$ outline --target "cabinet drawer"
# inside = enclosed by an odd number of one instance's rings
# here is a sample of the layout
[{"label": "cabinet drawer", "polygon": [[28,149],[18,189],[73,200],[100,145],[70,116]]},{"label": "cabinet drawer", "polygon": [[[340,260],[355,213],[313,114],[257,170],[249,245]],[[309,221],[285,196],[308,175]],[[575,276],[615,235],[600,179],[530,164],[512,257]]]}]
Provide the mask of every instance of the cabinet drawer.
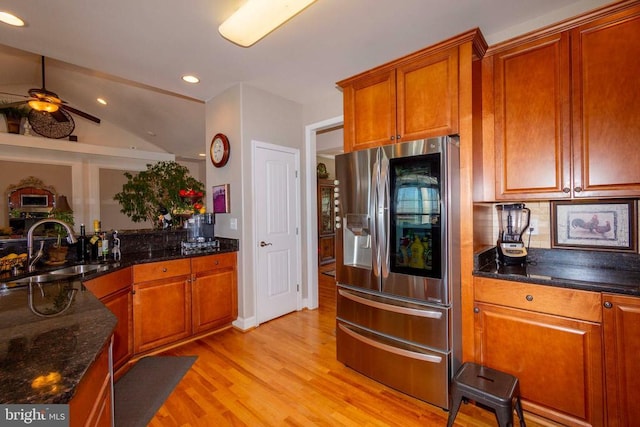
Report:
[{"label": "cabinet drawer", "polygon": [[222,269],[235,268],[236,264],[236,253],[234,252],[205,256],[191,258],[191,265],[193,273]]},{"label": "cabinet drawer", "polygon": [[126,268],[83,282],[84,286],[92,292],[99,299],[125,288],[130,288],[131,284],[131,268]]},{"label": "cabinet drawer", "polygon": [[601,293],[531,284],[486,278],[474,277],[474,300],[479,301],[572,318],[596,322],[601,322],[602,318],[601,301]]},{"label": "cabinet drawer", "polygon": [[137,265],[133,266],[133,279],[134,283],[156,280],[183,275],[190,275],[191,271],[190,259],[178,259],[180,260],[163,261]]}]

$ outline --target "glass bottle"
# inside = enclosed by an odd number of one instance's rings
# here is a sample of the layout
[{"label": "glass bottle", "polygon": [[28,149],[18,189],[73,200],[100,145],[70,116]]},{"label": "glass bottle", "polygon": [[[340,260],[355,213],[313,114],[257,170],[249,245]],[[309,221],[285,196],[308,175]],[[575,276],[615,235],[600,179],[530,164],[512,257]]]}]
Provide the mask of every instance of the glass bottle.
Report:
[{"label": "glass bottle", "polygon": [[102,255],[102,240],[100,234],[100,220],[94,220],[93,223],[94,233],[90,240],[91,250],[91,261],[95,261],[99,260]]},{"label": "glass bottle", "polygon": [[86,232],[85,225],[81,223],[80,230],[80,236],[78,237],[77,248],[77,261],[81,263],[88,261],[90,257],[89,250],[89,240],[87,236],[86,237]]}]

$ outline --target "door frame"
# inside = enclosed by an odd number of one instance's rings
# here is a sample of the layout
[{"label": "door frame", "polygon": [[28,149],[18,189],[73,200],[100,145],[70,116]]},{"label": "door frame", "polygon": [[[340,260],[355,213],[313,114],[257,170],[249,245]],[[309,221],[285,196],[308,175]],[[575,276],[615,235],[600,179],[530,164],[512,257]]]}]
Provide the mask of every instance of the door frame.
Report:
[{"label": "door frame", "polygon": [[[301,219],[301,188],[300,165],[300,149],[269,143],[256,140],[252,140],[251,144],[252,156],[252,169],[251,173],[252,179],[252,194],[255,194],[256,163],[256,151],[258,148],[275,150],[293,154],[295,158],[295,166],[297,175],[295,191],[295,196],[297,201],[295,204],[296,226],[298,229],[296,240],[296,249],[297,256],[296,260],[298,264],[296,279],[297,284],[300,288],[297,293],[296,310],[300,311],[303,307],[302,300],[302,260],[301,250],[302,246]],[[252,218],[252,240],[253,266],[254,272],[257,272],[258,266],[258,226],[256,213],[258,212],[256,204],[257,198],[253,196],[252,201],[252,210],[254,214]],[[259,275],[254,273],[253,276],[254,325],[258,326],[258,286]]]},{"label": "door frame", "polygon": [[334,117],[314,123],[305,126],[305,150],[306,210],[305,239],[308,243],[306,252],[307,258],[306,262],[307,268],[306,292],[302,293],[307,295],[302,305],[312,310],[318,308],[319,303],[318,290],[318,258],[317,254],[318,242],[317,229],[318,225],[317,216],[317,186],[316,163],[316,132],[343,124],[344,120],[344,115]]}]

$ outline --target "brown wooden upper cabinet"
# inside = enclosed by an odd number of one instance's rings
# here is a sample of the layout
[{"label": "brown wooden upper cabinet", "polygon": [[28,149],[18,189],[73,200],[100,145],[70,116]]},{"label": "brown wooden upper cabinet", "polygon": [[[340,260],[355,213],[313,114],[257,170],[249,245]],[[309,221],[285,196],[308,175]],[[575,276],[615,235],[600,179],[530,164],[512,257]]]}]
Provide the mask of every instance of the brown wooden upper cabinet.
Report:
[{"label": "brown wooden upper cabinet", "polygon": [[640,77],[640,4],[634,2],[602,9],[579,20],[572,20],[534,34],[490,48],[483,61],[483,71],[491,73],[493,77],[482,81],[493,83],[493,93],[484,94],[484,108],[493,112],[494,128],[484,132],[486,138],[493,138],[495,145],[495,200],[557,199],[595,197],[631,197],[640,195],[640,151],[637,147],[640,136]]},{"label": "brown wooden upper cabinet", "polygon": [[454,134],[458,132],[458,90],[459,56],[458,46],[440,46],[436,48],[427,48],[416,53],[337,83],[343,89],[345,151],[349,152],[383,145],[435,136]]}]

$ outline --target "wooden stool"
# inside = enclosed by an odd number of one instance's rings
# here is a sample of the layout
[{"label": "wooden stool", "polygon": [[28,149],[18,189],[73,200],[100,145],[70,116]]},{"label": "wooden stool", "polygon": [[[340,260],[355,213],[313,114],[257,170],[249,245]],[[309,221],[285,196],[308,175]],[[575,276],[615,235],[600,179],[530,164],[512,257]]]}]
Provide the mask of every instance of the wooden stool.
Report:
[{"label": "wooden stool", "polygon": [[526,427],[522,410],[519,391],[519,382],[517,378],[511,375],[473,363],[467,362],[462,365],[452,380],[451,393],[451,409],[449,414],[447,426],[452,426],[463,398],[469,399],[494,409],[499,427],[506,427],[513,426],[513,419],[514,399],[516,411],[520,420],[520,427]]}]

